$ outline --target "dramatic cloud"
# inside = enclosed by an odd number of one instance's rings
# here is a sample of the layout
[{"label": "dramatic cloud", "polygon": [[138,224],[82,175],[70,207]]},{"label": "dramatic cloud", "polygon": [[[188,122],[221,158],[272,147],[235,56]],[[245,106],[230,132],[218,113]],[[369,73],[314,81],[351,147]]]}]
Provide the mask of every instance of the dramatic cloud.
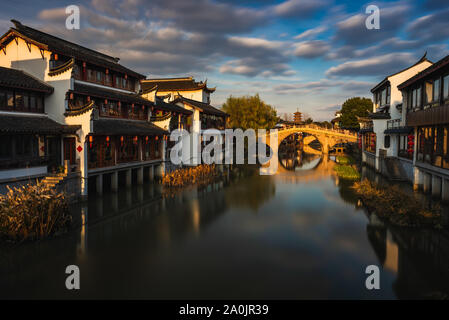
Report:
[{"label": "dramatic cloud", "polygon": [[427,15],[419,18],[408,26],[407,30],[410,34],[410,38],[414,39],[418,39],[426,43],[433,43],[449,39],[449,9],[446,9],[437,13]]},{"label": "dramatic cloud", "polygon": [[289,18],[308,17],[312,15],[318,11],[324,9],[330,5],[330,1],[324,0],[288,0],[274,7],[274,13],[280,16]]},{"label": "dramatic cloud", "polygon": [[315,58],[321,56],[330,50],[330,45],[328,45],[325,41],[315,40],[313,41],[307,41],[296,44],[294,53],[297,57],[310,58]]},{"label": "dramatic cloud", "polygon": [[412,54],[408,53],[392,53],[390,54],[384,55],[361,60],[349,61],[333,67],[326,71],[326,76],[330,77],[341,76],[364,76],[386,75],[394,73],[408,66],[417,61],[416,57]]},{"label": "dramatic cloud", "polygon": [[328,29],[324,26],[320,26],[315,28],[307,30],[298,35],[293,38],[296,40],[303,40],[312,38],[326,31]]},{"label": "dramatic cloud", "polygon": [[337,29],[333,40],[337,43],[341,43],[345,45],[361,45],[370,44],[372,45],[379,41],[392,37],[406,24],[406,18],[411,8],[405,4],[400,4],[387,7],[380,7],[380,29],[367,29],[365,23],[368,16],[369,15],[361,14],[354,15],[336,24]]}]

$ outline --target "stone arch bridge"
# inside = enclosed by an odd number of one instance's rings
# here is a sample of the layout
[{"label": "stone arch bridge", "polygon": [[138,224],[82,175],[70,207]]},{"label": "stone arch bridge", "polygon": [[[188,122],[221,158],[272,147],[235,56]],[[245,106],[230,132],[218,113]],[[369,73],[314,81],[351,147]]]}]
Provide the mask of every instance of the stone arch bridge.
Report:
[{"label": "stone arch bridge", "polygon": [[330,129],[323,128],[315,125],[295,125],[297,126],[286,127],[282,129],[278,129],[278,138],[276,146],[271,146],[272,134],[268,132],[267,137],[266,144],[277,149],[282,141],[289,136],[296,133],[307,133],[315,137],[320,143],[322,147],[322,153],[327,154],[329,153],[329,149],[338,143],[342,143],[357,142],[357,134],[349,131],[348,130]]}]

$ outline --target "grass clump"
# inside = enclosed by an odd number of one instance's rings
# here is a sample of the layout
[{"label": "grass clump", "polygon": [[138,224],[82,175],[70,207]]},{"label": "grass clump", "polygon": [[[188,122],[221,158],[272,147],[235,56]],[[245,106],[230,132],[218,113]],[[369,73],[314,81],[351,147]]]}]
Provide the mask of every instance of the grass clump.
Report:
[{"label": "grass clump", "polygon": [[337,156],[336,159],[337,165],[334,166],[334,170],[339,178],[341,178],[347,180],[359,180],[361,176],[360,175],[359,171],[355,165],[354,166],[354,161],[351,157],[347,156]]},{"label": "grass clump", "polygon": [[31,183],[21,187],[13,188],[8,187],[8,192],[4,195],[0,195],[0,237],[15,242],[29,240],[40,240],[55,234],[67,231],[72,218],[69,212],[68,200],[65,194],[47,186],[39,182],[35,184]]},{"label": "grass clump", "polygon": [[341,165],[352,165],[354,162],[352,158],[348,156],[337,156],[336,158],[336,162]]},{"label": "grass clump", "polygon": [[339,177],[346,180],[359,180],[361,176],[358,170],[352,166],[348,165],[336,165],[335,167],[334,165],[334,170],[338,176]]},{"label": "grass clump", "polygon": [[389,222],[394,225],[410,227],[418,227],[429,226],[441,228],[443,223],[441,212],[441,208],[435,207],[428,209],[414,197],[404,192],[397,186],[386,186],[381,188],[376,184],[366,179],[362,181],[354,183],[353,187],[367,209],[371,212],[375,212],[378,217]]},{"label": "grass clump", "polygon": [[203,164],[196,167],[179,169],[172,172],[164,175],[162,179],[162,185],[169,187],[181,187],[189,185],[198,184],[207,184],[213,182],[219,175],[215,165],[209,165]]}]

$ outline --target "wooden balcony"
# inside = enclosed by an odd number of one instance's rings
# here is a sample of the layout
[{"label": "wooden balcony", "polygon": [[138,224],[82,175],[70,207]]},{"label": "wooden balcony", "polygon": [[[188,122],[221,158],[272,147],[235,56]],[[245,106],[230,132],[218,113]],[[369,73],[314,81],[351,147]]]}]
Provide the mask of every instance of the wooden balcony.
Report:
[{"label": "wooden balcony", "polygon": [[440,106],[434,107],[424,110],[420,110],[407,113],[407,126],[423,126],[441,124],[449,123],[449,104]]}]

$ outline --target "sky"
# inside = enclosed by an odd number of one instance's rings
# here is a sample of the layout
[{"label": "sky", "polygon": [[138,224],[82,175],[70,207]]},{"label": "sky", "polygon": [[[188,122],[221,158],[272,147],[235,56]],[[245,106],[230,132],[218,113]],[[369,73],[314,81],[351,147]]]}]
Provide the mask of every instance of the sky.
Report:
[{"label": "sky", "polygon": [[[11,18],[30,26],[121,59],[122,64],[152,78],[184,76],[194,76],[198,81],[207,79],[209,87],[218,87],[211,99],[213,105],[220,107],[230,95],[237,96],[258,94],[281,114],[301,111],[318,121],[330,120],[346,99],[355,96],[372,97],[369,89],[386,77],[416,62],[427,50],[427,57],[435,62],[449,54],[449,0],[385,1],[380,2],[319,0],[101,0],[70,1],[62,0],[14,1],[3,1],[0,16],[0,33],[5,33],[12,25]],[[65,29],[66,9],[68,5],[79,5],[81,23],[79,31]],[[369,16],[366,12],[367,5],[376,5],[380,11],[380,29],[367,29],[365,22]]]}]

